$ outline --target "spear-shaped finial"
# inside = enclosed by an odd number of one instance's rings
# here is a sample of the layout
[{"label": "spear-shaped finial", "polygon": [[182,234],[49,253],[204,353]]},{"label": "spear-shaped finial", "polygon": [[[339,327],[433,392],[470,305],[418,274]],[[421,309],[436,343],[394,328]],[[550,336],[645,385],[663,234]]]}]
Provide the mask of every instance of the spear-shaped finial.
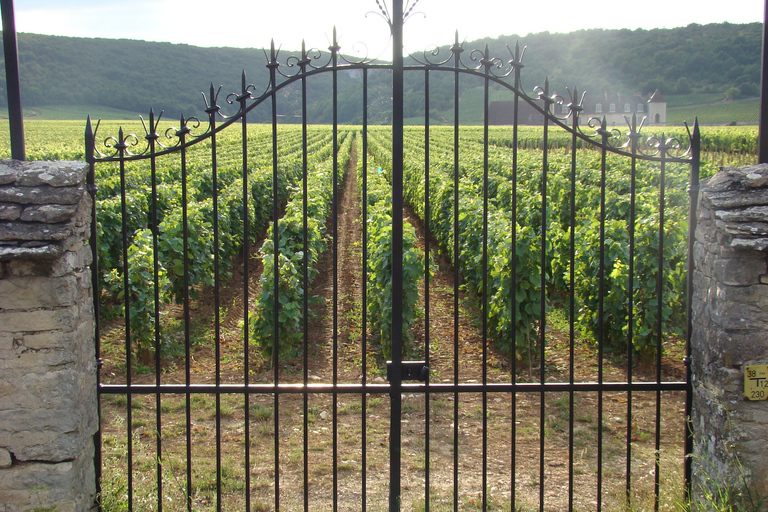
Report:
[{"label": "spear-shaped finial", "polygon": [[95,148],[95,133],[93,129],[90,115],[88,113],[84,137],[85,139],[85,145],[86,153],[85,158],[87,163],[93,163],[95,155],[94,156]]},{"label": "spear-shaped finial", "polygon": [[459,34],[457,29],[455,32],[455,36],[454,43],[450,50],[453,54],[457,56],[465,50],[459,42]]},{"label": "spear-shaped finial", "polygon": [[332,43],[330,47],[328,49],[333,53],[331,54],[335,57],[336,55],[339,51],[341,47],[339,46],[337,38],[337,29],[335,25],[334,25],[332,33]]}]

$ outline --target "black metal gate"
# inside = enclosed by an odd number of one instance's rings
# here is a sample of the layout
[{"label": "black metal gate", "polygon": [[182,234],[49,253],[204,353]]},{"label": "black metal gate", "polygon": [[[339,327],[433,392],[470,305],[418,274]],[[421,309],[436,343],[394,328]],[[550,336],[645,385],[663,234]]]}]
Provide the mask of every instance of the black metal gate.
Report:
[{"label": "black metal gate", "polygon": [[[491,55],[488,48],[466,52],[458,37],[444,59],[437,50],[403,60],[402,25],[416,5],[393,0],[391,11],[377,2],[393,33],[393,63],[344,58],[335,39],[327,54],[307,49],[281,63],[273,46],[268,56],[269,84],[260,96],[243,72],[241,90],[222,100],[214,85],[205,96],[206,118],[184,118],[172,127],[151,111],[141,137],[122,129],[103,139],[88,120],[86,143],[94,201],[94,279],[99,317],[101,431],[98,438],[100,504],[104,510],[579,510],[667,508],[685,497],[689,479],[688,305],[693,224],[698,177],[698,128],[684,136],[641,135],[644,115],[626,115],[626,133],[585,112],[584,96],[572,90],[565,99],[543,86],[526,95],[521,80],[524,51],[512,48],[504,58]],[[332,125],[317,126],[310,108],[310,80],[325,80]],[[453,119],[437,119],[433,81],[453,81]],[[466,82],[479,94],[480,124],[464,125]],[[406,96],[418,95],[419,118],[406,121]],[[357,105],[352,126],[340,113],[340,102]],[[490,124],[505,112],[501,127]]]}]

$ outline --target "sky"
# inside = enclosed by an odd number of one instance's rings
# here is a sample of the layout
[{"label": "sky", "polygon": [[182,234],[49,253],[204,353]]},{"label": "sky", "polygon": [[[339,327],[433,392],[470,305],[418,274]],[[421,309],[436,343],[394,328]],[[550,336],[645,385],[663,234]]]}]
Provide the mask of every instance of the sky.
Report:
[{"label": "sky", "polygon": [[[335,25],[342,53],[366,55],[374,57],[382,56],[390,37],[388,27],[378,14],[377,2],[391,6],[391,0],[253,0],[247,2],[214,0],[14,0],[17,32],[84,37],[122,38],[192,44],[198,46],[267,47],[273,39],[276,46],[289,50],[299,49],[303,38],[309,48],[328,48]],[[528,0],[524,2],[507,0],[418,0],[404,29],[404,46],[408,53],[453,42],[457,29],[461,40],[471,41],[485,37],[543,32],[564,33],[580,29],[665,28],[721,22],[746,23],[764,20],[765,0],[669,0],[662,2],[601,2],[594,0]],[[409,7],[415,0],[403,0]]]}]

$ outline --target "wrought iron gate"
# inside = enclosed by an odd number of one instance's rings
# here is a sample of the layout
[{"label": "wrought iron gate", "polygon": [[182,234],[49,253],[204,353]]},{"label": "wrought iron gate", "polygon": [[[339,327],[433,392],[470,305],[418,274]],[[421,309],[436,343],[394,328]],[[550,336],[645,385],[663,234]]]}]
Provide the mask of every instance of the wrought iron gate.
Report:
[{"label": "wrought iron gate", "polygon": [[[565,100],[544,85],[529,97],[522,86],[523,50],[511,48],[505,58],[492,56],[488,48],[466,52],[458,37],[444,59],[437,50],[403,60],[402,25],[415,6],[394,0],[391,11],[377,2],[393,33],[393,63],[344,58],[335,37],[328,54],[307,49],[281,63],[274,45],[268,56],[269,84],[260,96],[243,72],[241,90],[223,100],[212,84],[203,119],[182,117],[173,128],[151,111],[142,138],[123,129],[103,139],[89,120],[85,138],[94,198],[94,281],[101,306],[98,331],[102,428],[98,439],[100,504],[106,510],[439,510],[616,509],[628,503],[657,509],[684,496],[689,478],[689,377],[686,363],[690,256],[699,162],[697,126],[685,137],[642,135],[643,117],[627,117],[626,133],[584,113],[584,96],[573,90]],[[329,75],[332,126],[312,125],[307,86]],[[444,128],[436,122],[430,80],[447,75],[453,79],[453,117]],[[339,120],[340,80],[355,79],[360,122],[346,127]],[[481,95],[482,123],[474,128],[462,124],[463,80],[472,82]],[[415,75],[424,96],[417,127],[405,124],[405,74]],[[290,93],[298,99],[298,125],[282,123],[281,104]],[[536,120],[539,140],[531,150],[522,136],[524,115]],[[372,91],[370,81],[391,81],[391,101]],[[505,127],[489,123],[502,107],[510,110]],[[248,124],[259,108],[268,115],[269,125]],[[359,212],[339,207],[353,196],[359,197]],[[509,96],[505,104],[490,101],[499,90]],[[358,225],[360,235],[350,240],[345,231]],[[355,280],[339,275],[350,264]]]}]

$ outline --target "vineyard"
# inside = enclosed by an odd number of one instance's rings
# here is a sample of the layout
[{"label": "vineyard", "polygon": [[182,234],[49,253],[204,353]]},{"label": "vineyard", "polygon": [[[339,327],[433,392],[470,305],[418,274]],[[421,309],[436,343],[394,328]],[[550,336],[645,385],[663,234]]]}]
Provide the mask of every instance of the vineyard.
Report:
[{"label": "vineyard", "polygon": [[[414,127],[406,131],[406,201],[421,223],[428,224],[438,250],[450,262],[458,261],[458,272],[469,294],[481,298],[490,337],[500,351],[531,367],[538,352],[538,328],[547,309],[564,308],[573,287],[576,329],[587,339],[602,337],[607,348],[621,350],[630,335],[635,355],[649,360],[656,352],[657,326],[664,338],[681,335],[684,327],[685,267],[687,244],[687,174],[670,164],[662,183],[657,167],[639,161],[633,177],[619,156],[608,156],[605,176],[600,173],[600,153],[578,148],[579,168],[571,169],[569,148],[548,153],[546,196],[542,195],[542,152],[536,149],[521,151],[512,165],[509,138],[497,134],[489,153],[487,181],[483,183],[483,149],[479,130],[465,129],[460,137],[459,172],[455,177],[452,131],[432,130],[428,192],[424,171],[424,130]],[[301,136],[300,128],[285,127],[280,134],[278,165],[272,168],[272,131],[256,128],[249,141],[249,172],[243,177],[239,165],[239,145],[219,141],[217,174],[213,176],[208,161],[188,158],[185,172],[159,161],[154,172],[130,164],[122,173],[104,166],[98,168],[99,265],[104,318],[127,315],[126,334],[136,357],[124,363],[150,366],[157,346],[172,345],[175,335],[158,321],[171,304],[189,305],[215,286],[225,286],[244,247],[259,246],[254,258],[261,267],[258,298],[248,313],[249,340],[269,359],[277,342],[283,357],[294,357],[302,352],[302,327],[308,304],[318,301],[305,291],[317,273],[317,261],[336,235],[327,232],[336,189],[343,181],[357,137],[353,126],[338,133],[335,152],[330,129],[313,127],[307,139],[308,172],[302,185]],[[382,356],[388,359],[387,336],[391,311],[391,209],[389,181],[391,136],[386,128],[369,132],[370,169],[357,175],[366,208],[367,313],[374,338],[382,343]],[[406,238],[405,339],[416,321],[417,287],[424,264],[411,227]],[[599,238],[603,237],[603,311],[598,316]],[[659,215],[665,216],[663,254],[659,257]],[[657,318],[659,284],[662,292],[662,320]],[[627,309],[629,293],[634,294],[633,311]],[[629,267],[634,266],[634,280],[628,287]],[[542,202],[549,202],[542,227]],[[635,239],[631,263],[629,235]],[[462,209],[454,213],[454,198]],[[460,233],[454,238],[454,218]],[[542,240],[548,245],[542,260]],[[433,207],[425,210],[427,196]]]},{"label": "vineyard", "polygon": [[[107,384],[370,383],[384,383],[392,314],[391,130],[387,127],[308,126],[248,126],[246,131],[228,130],[217,136],[215,166],[210,140],[189,149],[182,167],[177,157],[96,166],[102,381]],[[482,127],[451,129],[412,127],[405,129],[405,201],[403,315],[404,358],[430,361],[431,382],[591,382],[599,372],[606,381],[680,379],[684,327],[688,220],[688,166],[669,163],[661,174],[658,166],[576,147],[567,133],[553,130],[543,153],[541,129],[520,129],[516,154],[510,128],[491,128],[486,148]],[[168,510],[223,508],[269,510],[276,493],[286,510],[298,510],[305,500],[324,510],[339,495],[343,511],[358,509],[364,500],[383,510],[386,497],[388,403],[381,395],[164,394],[152,395],[108,395],[102,399],[103,501],[108,510],[123,510],[127,498],[142,510],[162,497]],[[622,504],[627,460],[632,460],[633,494],[641,510],[653,487],[654,433],[661,428],[662,446],[670,452],[660,460],[662,509],[672,509],[682,493],[680,457],[683,429],[680,394],[665,392],[663,411],[656,412],[653,393],[612,393],[585,392],[574,399],[566,393],[483,396],[479,393],[404,398],[404,450],[412,457],[404,471],[404,497],[414,510],[422,510],[425,477],[435,509],[451,502],[453,465],[459,464],[462,509],[480,510],[479,464],[491,473],[490,510],[503,510],[509,493],[517,493],[520,505],[533,504],[544,486],[537,465],[546,445],[547,506],[561,507],[570,472],[579,508],[594,508],[594,488],[604,472],[605,506]],[[702,176],[711,175],[720,164],[752,163],[755,133],[742,130],[704,129]],[[78,136],[41,136],[59,145],[29,144],[31,158],[82,158]],[[482,460],[480,425],[490,432],[492,460]],[[63,123],[40,123],[41,132],[61,133]],[[686,138],[685,130],[669,129],[665,135]],[[449,447],[453,442],[462,455],[460,464]],[[594,437],[602,435],[605,448],[597,449]],[[508,476],[510,465],[518,468],[517,480]]]}]

